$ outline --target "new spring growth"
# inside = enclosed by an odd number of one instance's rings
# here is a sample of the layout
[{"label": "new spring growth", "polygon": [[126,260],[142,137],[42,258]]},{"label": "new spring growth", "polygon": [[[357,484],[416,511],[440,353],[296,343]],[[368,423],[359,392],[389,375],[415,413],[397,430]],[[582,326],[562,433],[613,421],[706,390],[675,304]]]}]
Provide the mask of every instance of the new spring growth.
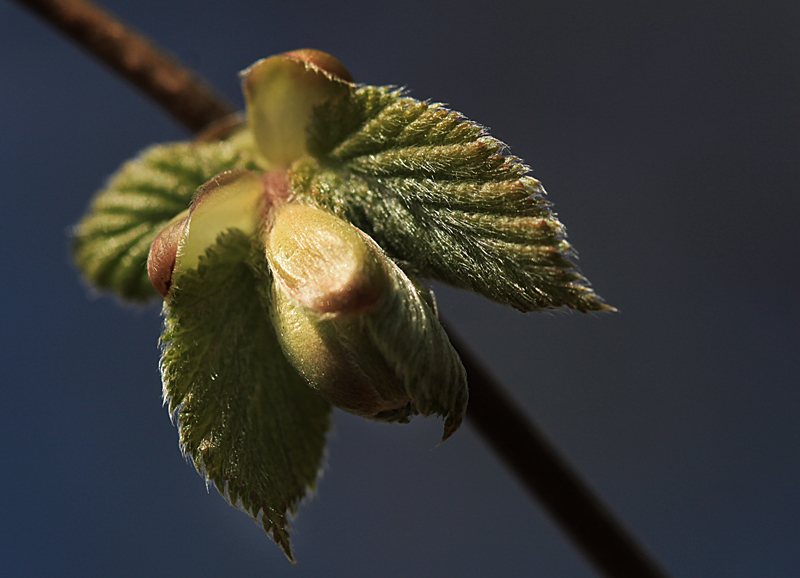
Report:
[{"label": "new spring growth", "polygon": [[[439,347],[436,354],[446,355],[425,372],[417,368],[421,360],[394,355],[400,348],[390,343],[415,335],[412,325],[427,322],[437,330],[431,336],[420,335],[422,349],[431,338],[450,345],[433,312],[420,295],[416,287],[373,240],[351,224],[322,209],[297,201],[288,178],[290,164],[308,153],[305,149],[306,132],[314,109],[328,99],[340,97],[350,84],[338,74],[349,75],[335,59],[320,52],[305,50],[259,61],[244,73],[248,118],[257,160],[266,170],[260,173],[241,169],[225,172],[201,187],[188,210],[163,228],[150,249],[147,271],[155,288],[169,301],[172,286],[180,283],[180,273],[198,266],[202,257],[222,233],[236,228],[263,247],[263,259],[273,281],[272,295],[264,298],[284,354],[312,389],[339,408],[368,418],[386,421],[406,421],[416,413],[442,415],[446,421],[445,438],[452,434],[462,421],[466,403],[466,378],[453,347]],[[415,382],[423,372],[423,380],[454,394],[453,399],[444,399]],[[397,303],[407,303],[408,312],[398,311]],[[443,365],[449,369],[444,373],[437,369]]]},{"label": "new spring growth", "polygon": [[242,73],[247,121],[218,140],[156,145],[124,165],[92,202],[88,214],[75,229],[74,250],[78,266],[94,287],[111,290],[124,299],[144,301],[160,294],[164,301],[161,369],[164,399],[178,424],[181,448],[199,470],[230,502],[251,514],[292,560],[287,518],[314,486],[323,461],[331,405],[372,420],[405,423],[415,415],[442,417],[445,440],[459,428],[467,406],[467,386],[463,367],[437,317],[434,300],[419,279],[433,279],[463,288],[523,311],[568,308],[584,312],[609,309],[576,270],[563,226],[551,211],[540,183],[528,174],[528,167],[481,127],[437,103],[418,101],[393,88],[357,85],[342,64],[328,54],[306,48],[261,60]]}]

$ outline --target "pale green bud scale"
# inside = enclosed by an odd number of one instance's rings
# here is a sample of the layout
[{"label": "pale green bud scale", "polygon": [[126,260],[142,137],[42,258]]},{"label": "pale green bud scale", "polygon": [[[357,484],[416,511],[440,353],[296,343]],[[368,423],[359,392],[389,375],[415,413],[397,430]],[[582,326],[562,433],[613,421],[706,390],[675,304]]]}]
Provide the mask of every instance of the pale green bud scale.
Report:
[{"label": "pale green bud scale", "polygon": [[179,245],[176,266],[178,270],[195,268],[201,256],[214,244],[221,233],[230,229],[237,229],[249,236],[254,235],[262,225],[264,218],[264,188],[258,174],[244,170],[236,170],[222,173],[201,187],[196,195],[189,212],[186,226]]},{"label": "pale green bud scale", "polygon": [[277,282],[300,304],[316,313],[339,316],[356,314],[372,307],[382,298],[387,288],[386,277],[375,251],[359,231],[346,222],[322,210],[299,204],[288,204],[278,210],[266,239],[266,255]]},{"label": "pale green bud scale", "polygon": [[333,98],[346,94],[350,88],[349,75],[341,64],[329,55],[310,50],[305,50],[271,57],[257,62],[242,73],[248,122],[256,144],[258,158],[265,168],[284,168],[308,153],[306,143],[308,130],[314,108]]}]

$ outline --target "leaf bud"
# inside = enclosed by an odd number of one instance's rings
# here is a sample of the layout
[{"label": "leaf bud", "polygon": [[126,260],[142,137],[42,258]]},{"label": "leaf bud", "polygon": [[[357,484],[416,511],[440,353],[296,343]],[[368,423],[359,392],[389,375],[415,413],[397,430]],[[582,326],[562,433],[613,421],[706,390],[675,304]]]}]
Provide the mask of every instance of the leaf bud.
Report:
[{"label": "leaf bud", "polygon": [[352,85],[352,77],[340,62],[326,53],[311,49],[303,49],[260,60],[241,73],[246,103],[247,120],[256,146],[257,158],[265,168],[286,168],[293,162],[307,154],[307,130],[312,118],[314,108],[347,92]]},{"label": "leaf bud", "polygon": [[466,377],[461,363],[424,294],[371,238],[350,224],[320,209],[295,203],[286,205],[278,210],[265,244],[269,264],[274,276],[271,308],[273,323],[284,353],[295,368],[321,396],[339,408],[363,417],[390,422],[406,422],[414,415],[439,415],[445,418],[445,439],[461,424],[467,401]]},{"label": "leaf bud", "polygon": [[257,232],[263,219],[264,187],[259,175],[245,170],[232,170],[218,175],[199,189],[190,208],[177,216],[159,234],[151,246],[148,258],[148,274],[153,285],[162,296],[166,297],[173,284],[174,275],[182,270],[195,268],[208,248],[215,243],[220,233],[232,228],[239,229],[251,236]]},{"label": "leaf bud", "polygon": [[277,211],[266,241],[267,258],[278,283],[300,304],[315,313],[339,316],[358,314],[376,305],[387,291],[388,281],[377,253],[360,231],[348,223],[320,209],[295,203],[285,205]]}]

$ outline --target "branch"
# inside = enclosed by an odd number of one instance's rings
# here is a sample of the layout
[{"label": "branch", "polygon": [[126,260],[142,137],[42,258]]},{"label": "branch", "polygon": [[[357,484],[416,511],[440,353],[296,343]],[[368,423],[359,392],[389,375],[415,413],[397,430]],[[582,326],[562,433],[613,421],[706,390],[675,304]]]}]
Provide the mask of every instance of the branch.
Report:
[{"label": "branch", "polygon": [[[450,338],[460,355],[469,377],[470,401],[467,417],[495,451],[515,473],[523,484],[561,526],[599,571],[610,578],[663,578],[667,576],[606,508],[537,428],[514,403],[451,330]],[[174,118],[195,134],[230,115],[233,109],[201,79],[109,14],[86,0],[13,0],[42,17],[108,65],[167,110]]]},{"label": "branch", "polygon": [[614,517],[540,431],[515,404],[461,340],[450,330],[448,336],[461,357],[467,372],[470,396],[467,418],[529,491],[560,525],[562,529],[604,575],[610,577],[663,578],[667,576],[649,555]]},{"label": "branch", "polygon": [[201,131],[214,121],[227,116],[234,112],[233,108],[205,82],[178,62],[156,47],[148,40],[94,4],[85,0],[12,0],[34,12],[114,70],[163,107],[169,114],[194,133]]}]

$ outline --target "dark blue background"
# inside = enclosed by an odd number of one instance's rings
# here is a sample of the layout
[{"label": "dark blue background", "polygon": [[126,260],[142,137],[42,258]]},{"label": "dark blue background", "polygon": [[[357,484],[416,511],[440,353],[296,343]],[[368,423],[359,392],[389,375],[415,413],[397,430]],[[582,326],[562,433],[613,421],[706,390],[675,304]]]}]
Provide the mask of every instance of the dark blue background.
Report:
[{"label": "dark blue background", "polygon": [[[260,57],[300,47],[317,47],[338,56],[362,83],[405,85],[418,98],[442,101],[484,125],[532,165],[580,252],[583,271],[619,313],[602,316],[520,314],[448,288],[436,288],[442,311],[611,506],[676,577],[797,576],[800,572],[800,432],[798,223],[800,171],[800,5],[796,2],[562,2],[302,2],[115,0],[105,4],[198,70],[239,105],[238,71]],[[247,516],[229,507],[180,457],[175,430],[161,405],[158,361],[159,308],[127,308],[84,287],[70,263],[67,236],[95,190],[125,160],[150,143],[187,138],[180,126],[18,6],[0,0],[0,237],[2,245],[2,401],[0,405],[0,557],[4,576],[349,576],[593,576],[592,571],[468,426],[439,448],[440,422],[420,419],[405,427],[374,424],[337,412],[324,479],[294,525],[295,569]]]}]

